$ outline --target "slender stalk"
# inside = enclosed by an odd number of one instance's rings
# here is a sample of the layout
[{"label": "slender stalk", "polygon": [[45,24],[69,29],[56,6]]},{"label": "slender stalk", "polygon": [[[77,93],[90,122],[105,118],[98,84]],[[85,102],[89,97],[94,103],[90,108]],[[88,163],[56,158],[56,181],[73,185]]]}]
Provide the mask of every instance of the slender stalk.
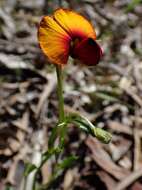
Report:
[{"label": "slender stalk", "polygon": [[[57,80],[57,92],[58,96],[59,108],[59,123],[65,122],[64,121],[65,116],[64,111],[64,105],[63,90],[63,78],[62,67],[59,65],[56,66]],[[37,169],[34,176],[33,185],[32,190],[35,190],[36,188],[36,178],[37,174],[43,165],[48,159],[44,159],[46,160],[42,160],[40,165]],[[61,127],[61,130],[59,130],[60,140],[60,146],[62,146],[62,144],[64,141],[64,131],[66,130]],[[55,155],[56,157],[56,154]]]},{"label": "slender stalk", "polygon": [[59,121],[60,123],[64,121],[65,114],[64,113],[64,105],[63,90],[63,78],[62,67],[59,65],[56,66],[57,80],[57,91],[58,95],[59,107]]},{"label": "slender stalk", "polygon": [[[63,75],[62,66],[58,65],[56,66],[57,80],[57,91],[58,95],[59,109],[59,122],[60,124],[64,122],[65,118],[64,108],[64,104],[63,89]],[[66,131],[66,127],[64,124],[63,126],[61,125],[58,132],[59,132],[60,139],[59,146],[62,150],[64,147],[65,139]],[[56,158],[57,160],[58,155]]]}]

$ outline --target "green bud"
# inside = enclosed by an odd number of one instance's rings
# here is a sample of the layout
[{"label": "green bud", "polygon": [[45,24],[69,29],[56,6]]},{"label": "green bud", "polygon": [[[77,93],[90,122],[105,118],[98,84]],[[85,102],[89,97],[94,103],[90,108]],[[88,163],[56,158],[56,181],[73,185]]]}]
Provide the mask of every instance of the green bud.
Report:
[{"label": "green bud", "polygon": [[100,128],[96,127],[94,129],[94,134],[97,139],[106,144],[107,144],[111,141],[112,137],[112,135],[108,132]]}]

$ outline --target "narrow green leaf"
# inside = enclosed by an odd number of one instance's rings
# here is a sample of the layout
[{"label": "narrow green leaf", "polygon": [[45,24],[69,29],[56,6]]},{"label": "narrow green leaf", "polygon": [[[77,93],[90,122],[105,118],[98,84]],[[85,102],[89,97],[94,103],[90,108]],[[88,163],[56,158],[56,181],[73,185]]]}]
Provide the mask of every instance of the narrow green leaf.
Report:
[{"label": "narrow green leaf", "polygon": [[76,120],[77,121],[73,121],[73,125],[74,124],[84,131],[88,133],[88,128],[85,126],[83,126],[85,125],[80,122]]},{"label": "narrow green leaf", "polygon": [[47,160],[50,156],[60,152],[61,151],[60,148],[56,147],[58,148],[53,148],[48,150],[45,152],[44,152],[42,156],[47,158]]},{"label": "narrow green leaf", "polygon": [[60,123],[53,128],[51,134],[49,138],[48,145],[49,149],[52,149],[54,145],[54,143],[58,135],[60,129],[61,133],[61,144],[63,144],[62,139],[63,136],[64,138],[66,131],[67,121],[65,120],[64,122]]},{"label": "narrow green leaf", "polygon": [[78,158],[77,156],[72,156],[74,155],[70,156],[66,158],[60,163],[57,165],[57,168],[60,169],[65,169],[70,167]]},{"label": "narrow green leaf", "polygon": [[97,127],[92,124],[86,117],[76,114],[70,114],[68,117],[68,122],[76,124],[77,126],[85,131],[95,137],[103,143],[107,144],[108,143],[111,141],[112,137],[112,135],[108,132],[103,129]]},{"label": "narrow green leaf", "polygon": [[49,138],[48,145],[49,149],[52,148],[53,148],[55,140],[56,140],[58,132],[58,126],[59,125],[55,126],[52,130],[51,134]]},{"label": "narrow green leaf", "polygon": [[29,163],[28,164],[27,162],[26,167],[24,172],[24,176],[26,177],[34,170],[38,168],[33,164]]},{"label": "narrow green leaf", "polygon": [[52,174],[51,178],[50,178],[48,183],[39,187],[39,190],[48,190],[52,189],[52,186],[55,181],[59,175],[62,175],[60,174],[64,171],[63,170],[71,166],[78,158],[77,156],[70,156],[66,158],[64,160],[58,164],[57,165],[54,170]]}]

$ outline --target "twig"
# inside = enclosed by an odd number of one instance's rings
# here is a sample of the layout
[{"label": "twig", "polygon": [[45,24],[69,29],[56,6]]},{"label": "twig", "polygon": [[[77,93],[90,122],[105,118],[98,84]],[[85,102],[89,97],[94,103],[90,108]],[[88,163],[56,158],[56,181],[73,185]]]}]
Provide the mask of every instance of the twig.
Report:
[{"label": "twig", "polygon": [[123,190],[127,189],[127,187],[133,183],[135,181],[142,176],[142,169],[140,169],[136,171],[131,174],[119,183],[118,184],[115,188],[115,190]]},{"label": "twig", "polygon": [[36,117],[38,117],[44,103],[47,99],[54,88],[56,84],[55,75],[56,74],[51,74],[53,75],[48,76],[48,82],[45,87],[41,95],[40,96],[39,102],[38,102],[36,110]]}]

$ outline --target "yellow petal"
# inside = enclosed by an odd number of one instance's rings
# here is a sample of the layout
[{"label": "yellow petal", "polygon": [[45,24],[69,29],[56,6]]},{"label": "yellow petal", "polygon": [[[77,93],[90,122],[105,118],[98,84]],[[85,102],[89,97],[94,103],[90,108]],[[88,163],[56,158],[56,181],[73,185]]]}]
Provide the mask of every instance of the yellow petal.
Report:
[{"label": "yellow petal", "polygon": [[54,64],[58,64],[62,65],[67,63],[67,60],[69,55],[70,37],[56,22],[53,18],[49,16],[46,16],[41,20],[38,32],[38,37],[41,49],[42,49],[45,54],[46,54],[50,61],[54,63]]},{"label": "yellow petal", "polygon": [[71,38],[75,38],[79,37],[84,38],[91,38],[96,39],[96,35],[95,31],[89,21],[88,21],[82,16],[70,10],[66,9],[57,9],[54,13],[54,18],[60,25],[71,37]]}]

